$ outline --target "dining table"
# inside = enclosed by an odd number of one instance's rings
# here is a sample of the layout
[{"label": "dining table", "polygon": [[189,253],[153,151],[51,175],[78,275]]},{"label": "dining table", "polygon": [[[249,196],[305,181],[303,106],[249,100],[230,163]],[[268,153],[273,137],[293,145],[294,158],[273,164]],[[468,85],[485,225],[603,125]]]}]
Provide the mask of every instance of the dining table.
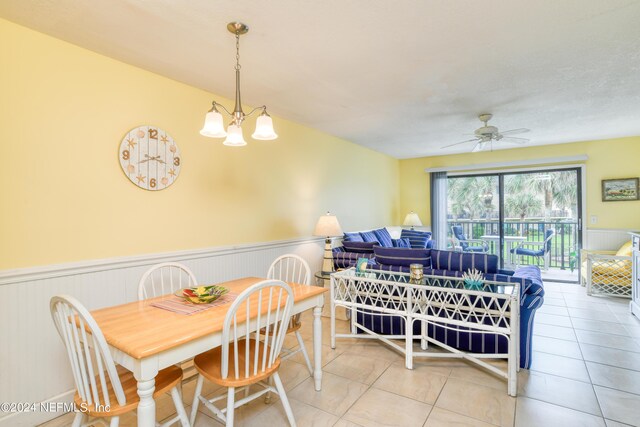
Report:
[{"label": "dining table", "polygon": [[[195,313],[187,315],[160,308],[152,305],[162,300],[176,297],[170,294],[163,296],[90,311],[92,315],[103,333],[114,361],[132,372],[137,381],[137,390],[140,400],[137,410],[138,425],[142,427],[152,427],[156,425],[156,406],[153,398],[156,374],[162,369],[189,359],[222,344],[222,333],[224,318],[233,301]],[[294,300],[292,316],[313,308],[313,337],[314,369],[313,373],[315,390],[321,391],[322,370],[321,351],[322,340],[321,319],[325,288],[292,283],[288,283],[293,291]],[[246,277],[217,284],[229,289],[229,293],[239,294],[252,285],[266,279],[255,277]],[[257,311],[250,314],[252,320],[257,316]]]}]

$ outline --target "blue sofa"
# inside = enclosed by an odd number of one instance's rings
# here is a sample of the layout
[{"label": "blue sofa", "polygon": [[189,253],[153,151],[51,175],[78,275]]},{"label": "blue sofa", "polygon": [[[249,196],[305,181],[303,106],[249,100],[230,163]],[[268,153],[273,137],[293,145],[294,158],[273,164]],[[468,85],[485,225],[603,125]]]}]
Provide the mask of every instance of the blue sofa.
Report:
[{"label": "blue sofa", "polygon": [[[409,264],[420,258],[426,275],[460,277],[468,270],[475,268],[482,272],[486,280],[520,284],[520,367],[529,369],[532,359],[533,322],[536,310],[544,303],[544,288],[539,267],[533,266],[520,267],[516,271],[502,270],[498,269],[498,257],[490,254],[466,253],[428,249],[417,251],[413,249],[394,248],[392,249],[376,246],[368,266],[368,269],[395,272],[409,272]],[[491,334],[477,334],[451,330],[429,324],[428,335],[446,344],[464,351],[483,353],[506,352],[508,343],[505,337]],[[404,334],[405,323],[401,318],[381,316],[365,313],[358,313],[358,322],[377,333],[384,334]],[[420,335],[420,325],[416,323],[413,334]]]}]

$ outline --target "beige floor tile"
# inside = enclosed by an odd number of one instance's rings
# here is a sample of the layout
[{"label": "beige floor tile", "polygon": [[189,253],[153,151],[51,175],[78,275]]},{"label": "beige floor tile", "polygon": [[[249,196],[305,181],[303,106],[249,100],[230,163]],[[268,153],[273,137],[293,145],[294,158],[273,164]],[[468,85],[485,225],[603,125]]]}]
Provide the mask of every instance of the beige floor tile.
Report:
[{"label": "beige floor tile", "polygon": [[558,297],[550,297],[545,294],[543,307],[548,306],[566,307],[566,304],[564,299],[562,296]]},{"label": "beige floor tile", "polygon": [[342,418],[332,427],[363,427],[358,424],[354,423],[343,418]]},{"label": "beige floor tile", "polygon": [[531,370],[585,382],[590,382],[584,361],[546,353],[542,353],[533,351]]},{"label": "beige floor tile", "polygon": [[595,393],[591,384],[533,371],[521,370],[518,375],[518,396],[524,396],[599,416],[602,416]]},{"label": "beige floor tile", "polygon": [[492,427],[494,424],[489,424],[482,421],[436,407],[431,412],[424,426],[425,427]]},{"label": "beige floor tile", "polygon": [[545,295],[544,305],[537,310],[537,313],[541,313],[548,314],[564,316],[569,316],[569,312],[566,307],[549,304],[548,298]]},{"label": "beige floor tile", "polygon": [[360,355],[353,353],[345,352],[324,367],[324,371],[332,373],[343,377],[370,385],[391,365],[390,361],[383,359],[375,358],[364,355]]},{"label": "beige floor tile", "polygon": [[278,371],[282,382],[286,391],[293,389],[303,381],[311,376],[310,372],[308,370],[307,366],[296,362],[292,360],[283,360]]},{"label": "beige floor tile", "polygon": [[589,344],[612,348],[628,351],[640,352],[640,344],[635,340],[627,336],[617,335],[595,332],[580,330],[575,331],[579,343],[584,344]]},{"label": "beige floor tile", "polygon": [[[322,366],[324,366],[330,362],[344,352],[350,348],[349,344],[338,343],[336,349],[332,349],[328,343],[322,345],[322,349],[321,356]],[[304,340],[305,346],[313,366],[314,360],[314,354],[313,345],[311,341]],[[303,356],[301,352],[299,352],[292,356],[290,360],[292,360],[302,364],[306,364]]]},{"label": "beige floor tile", "polygon": [[571,328],[572,326],[570,318],[565,316],[559,316],[550,314],[540,313],[536,313],[535,318],[535,322],[538,324],[544,324]]},{"label": "beige floor tile", "polygon": [[319,392],[315,391],[313,378],[309,378],[287,393],[288,397],[299,400],[324,411],[341,417],[368,388],[366,384],[354,381],[326,372],[325,371],[322,381],[322,390]]},{"label": "beige floor tile", "polygon": [[625,312],[618,312],[614,313],[615,316],[618,321],[623,324],[638,327],[640,327],[640,319],[628,312],[628,306]]},{"label": "beige floor tile", "polygon": [[598,386],[594,386],[597,395],[605,418],[635,426],[640,426],[640,395],[633,394],[607,388]]},{"label": "beige floor tile", "polygon": [[640,371],[640,356],[638,353],[588,344],[580,344],[585,362],[586,361],[595,362],[632,370]]},{"label": "beige floor tile", "polygon": [[[608,307],[604,301],[590,300],[583,300],[585,299],[576,300],[570,296],[565,298],[564,297],[566,307],[573,308],[585,308],[595,310],[609,311]],[[545,298],[545,304],[546,302],[546,296]]]},{"label": "beige floor tile", "polygon": [[618,320],[613,312],[609,310],[601,310],[589,308],[572,308],[568,308],[569,313],[572,318],[579,318],[583,319],[600,321],[613,322],[618,322]]},{"label": "beige floor tile", "polygon": [[75,416],[75,413],[68,413],[63,415],[62,415],[44,423],[38,425],[38,427],[66,427],[71,425]]},{"label": "beige floor tile", "polygon": [[515,427],[604,427],[605,425],[603,418],[537,400],[524,397],[518,397],[517,401]]},{"label": "beige floor tile", "polygon": [[[197,376],[182,384],[182,393],[183,401],[185,405],[191,405],[193,402],[195,388],[197,380]],[[210,395],[216,391],[221,389],[221,387],[211,382],[205,380],[203,384],[202,394],[206,396]]]},{"label": "beige floor tile", "polygon": [[640,372],[592,362],[586,362],[587,367],[593,384],[611,388],[631,393],[640,394]]},{"label": "beige floor tile", "polygon": [[443,387],[447,380],[447,376],[436,373],[442,372],[442,368],[432,368],[428,366],[420,365],[414,365],[414,370],[409,370],[404,367],[404,364],[394,363],[383,373],[373,385],[373,387],[429,404],[434,404]]},{"label": "beige floor tile", "polygon": [[[302,427],[308,426],[319,427],[331,427],[339,420],[336,416],[294,399],[289,399],[290,404],[297,426]],[[288,420],[281,402],[273,405],[266,410],[248,419],[244,422],[239,427],[287,426],[289,426]]]},{"label": "beige floor tile", "polygon": [[547,337],[540,336],[533,339],[532,342],[533,350],[535,351],[559,355],[578,359],[582,359],[582,354],[579,345],[574,341],[570,341]]},{"label": "beige floor tile", "polygon": [[610,420],[606,419],[605,420],[606,426],[609,427],[629,427],[629,424],[625,424]]},{"label": "beige floor tile", "polygon": [[636,338],[640,338],[640,326],[624,325],[624,328],[627,334],[632,337]]},{"label": "beige floor tile", "polygon": [[346,420],[352,421],[365,427],[388,426],[419,427],[423,425],[433,406],[375,388],[371,388],[350,408],[344,416]]},{"label": "beige floor tile", "polygon": [[[235,409],[234,414],[234,421],[240,425],[246,420],[264,411],[273,405],[280,405],[279,399],[274,395],[269,403],[265,403],[264,398],[260,397],[250,402]],[[206,407],[201,403],[198,408],[199,417],[203,414],[213,419],[216,419],[215,415]],[[226,407],[226,398],[214,403],[215,407],[222,408]],[[241,391],[236,393],[235,397],[236,401],[244,397],[244,392]],[[207,398],[211,398],[220,394],[220,390],[206,396]],[[251,393],[255,392],[263,387],[258,386],[252,386]]]},{"label": "beige floor tile", "polygon": [[447,382],[437,401],[435,406],[489,423],[502,426],[513,426],[515,407],[515,398],[509,396],[503,391],[453,378],[450,378]]},{"label": "beige floor tile", "polygon": [[[470,362],[468,362],[467,366],[459,367],[453,367],[450,374],[450,378],[455,378],[493,388],[507,393],[507,384],[506,380],[487,370]],[[496,366],[500,369],[506,371],[507,368],[506,363]]]},{"label": "beige floor tile", "polygon": [[630,335],[623,325],[617,322],[596,321],[592,320],[582,319],[576,318],[572,318],[573,327],[576,329],[613,334],[629,336]]},{"label": "beige floor tile", "polygon": [[365,355],[369,357],[383,359],[387,360],[391,362],[404,361],[405,359],[404,355],[392,349],[388,345],[376,340],[361,340],[357,343],[352,345],[346,349],[345,353]]},{"label": "beige floor tile", "polygon": [[576,341],[574,330],[571,328],[542,324],[535,324],[533,328],[533,332],[534,336],[544,336],[552,338],[567,340],[572,341]]}]

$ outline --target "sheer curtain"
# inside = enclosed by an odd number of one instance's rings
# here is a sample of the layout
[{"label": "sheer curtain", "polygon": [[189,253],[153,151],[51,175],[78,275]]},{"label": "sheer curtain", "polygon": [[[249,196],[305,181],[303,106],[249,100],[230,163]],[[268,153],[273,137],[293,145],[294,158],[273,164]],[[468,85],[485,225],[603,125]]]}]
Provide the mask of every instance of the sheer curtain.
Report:
[{"label": "sheer curtain", "polygon": [[437,249],[446,249],[447,245],[447,172],[430,172],[430,179],[431,213],[431,226],[434,240]]}]

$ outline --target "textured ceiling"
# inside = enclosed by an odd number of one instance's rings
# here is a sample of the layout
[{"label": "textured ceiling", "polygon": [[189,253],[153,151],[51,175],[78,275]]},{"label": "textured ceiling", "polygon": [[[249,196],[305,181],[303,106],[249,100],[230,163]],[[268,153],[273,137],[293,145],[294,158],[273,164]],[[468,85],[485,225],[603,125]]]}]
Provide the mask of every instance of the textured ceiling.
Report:
[{"label": "textured ceiling", "polygon": [[268,104],[269,112],[400,158],[406,158],[471,151],[471,143],[444,150],[440,147],[466,139],[480,124],[476,116],[486,111],[495,114],[491,123],[503,130],[528,127],[532,145],[640,135],[640,1],[625,0],[454,0],[296,0],[267,1],[253,0],[218,1],[214,0],[0,0],[0,16],[15,22],[103,54],[232,99],[234,88],[234,38],[226,31],[226,22],[241,20],[252,28],[241,40],[242,86],[243,101],[249,105]]}]

